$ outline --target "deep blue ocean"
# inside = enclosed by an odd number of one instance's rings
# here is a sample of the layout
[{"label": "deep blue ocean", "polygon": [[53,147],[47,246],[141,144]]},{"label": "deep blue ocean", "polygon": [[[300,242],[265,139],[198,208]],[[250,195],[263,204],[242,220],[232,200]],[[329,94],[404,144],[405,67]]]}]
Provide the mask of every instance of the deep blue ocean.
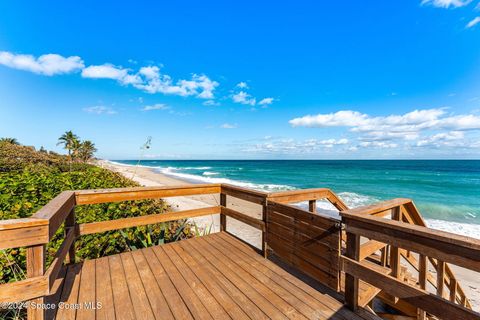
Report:
[{"label": "deep blue ocean", "polygon": [[[154,168],[164,174],[192,182],[225,182],[260,190],[269,191],[324,187],[332,189],[351,207],[355,207],[398,197],[413,199],[422,214],[432,227],[480,237],[480,160],[273,160],[174,160],[170,161],[158,160],[141,160],[140,165]],[[136,165],[139,160],[114,160],[116,162],[128,165]]]}]

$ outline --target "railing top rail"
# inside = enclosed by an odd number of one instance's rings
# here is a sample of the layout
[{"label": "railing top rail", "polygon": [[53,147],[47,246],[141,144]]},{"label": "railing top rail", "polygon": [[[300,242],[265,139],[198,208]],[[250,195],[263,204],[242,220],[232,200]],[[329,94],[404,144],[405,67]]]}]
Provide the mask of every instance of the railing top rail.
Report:
[{"label": "railing top rail", "polygon": [[410,203],[413,201],[407,198],[397,198],[390,200],[384,201],[376,204],[365,206],[355,208],[341,211],[341,213],[369,215],[373,215],[377,213],[392,209],[393,208]]},{"label": "railing top rail", "polygon": [[133,200],[152,199],[159,198],[205,194],[221,193],[221,184],[186,184],[188,185],[183,185],[160,187],[136,187],[124,188],[106,189],[84,190],[79,190],[75,191],[76,201],[77,205],[102,203],[109,202],[115,202]]},{"label": "railing top rail", "polygon": [[18,218],[16,219],[0,220],[0,229],[1,231],[5,230],[9,230],[21,228],[30,227],[44,226],[49,224],[49,221],[47,219],[31,218]]},{"label": "railing top rail", "polygon": [[227,184],[223,183],[222,185],[221,183],[222,190],[223,188],[227,189],[236,190],[263,197],[269,196],[267,192],[255,190],[247,188],[234,185],[230,184]]},{"label": "railing top rail", "polygon": [[282,191],[270,193],[269,192],[268,197],[272,200],[274,200],[274,198],[278,198],[290,196],[300,195],[308,193],[313,194],[315,193],[319,195],[319,196],[323,194],[329,194],[327,193],[331,191],[327,188],[313,188],[309,189],[302,189],[296,190]]},{"label": "railing top rail", "polygon": [[444,231],[429,228],[424,226],[414,225],[398,221],[373,216],[353,214],[349,212],[341,212],[340,214],[348,226],[349,222],[354,221],[363,222],[362,226],[366,226],[365,224],[373,225],[381,227],[376,229],[378,233],[389,235],[392,235],[391,231],[395,230],[406,234],[415,235],[453,244],[460,247],[464,247],[480,251],[480,240],[470,237]]},{"label": "railing top rail", "polygon": [[372,216],[351,214],[343,212],[341,216],[347,232],[362,236],[392,245],[393,246],[415,252],[475,271],[480,272],[480,240],[447,232],[431,229],[423,226],[413,225],[403,222]]}]

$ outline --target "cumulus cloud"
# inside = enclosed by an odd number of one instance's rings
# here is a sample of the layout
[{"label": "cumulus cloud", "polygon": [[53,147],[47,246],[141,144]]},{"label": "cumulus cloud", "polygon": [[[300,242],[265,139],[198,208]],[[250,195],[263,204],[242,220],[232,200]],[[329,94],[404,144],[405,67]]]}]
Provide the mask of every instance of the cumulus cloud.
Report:
[{"label": "cumulus cloud", "polygon": [[232,98],[235,103],[237,103],[254,106],[255,104],[256,106],[256,98],[253,97],[249,94],[243,91],[240,91],[240,92],[233,95]]},{"label": "cumulus cloud", "polygon": [[99,114],[97,115],[103,114],[112,115],[117,113],[115,110],[109,107],[105,106],[91,106],[93,107],[88,107],[83,109],[84,112],[95,114]]},{"label": "cumulus cloud", "polygon": [[477,137],[480,129],[480,116],[474,113],[456,115],[451,113],[447,113],[446,108],[436,108],[434,109],[416,110],[402,114],[396,114],[385,116],[374,116],[356,111],[348,110],[331,113],[305,116],[290,120],[290,124],[294,127],[328,128],[335,127],[345,127],[352,135],[356,134],[357,145],[351,146],[357,149],[364,148],[394,148],[401,147],[408,148],[417,147],[432,148],[447,147],[470,148],[474,145],[478,145],[477,140],[467,139],[467,133],[473,138]]},{"label": "cumulus cloud", "polygon": [[83,60],[77,56],[64,57],[57,54],[46,54],[42,55],[37,58],[33,55],[17,54],[5,51],[0,51],[0,64],[12,68],[31,72],[48,76],[71,73],[81,70],[84,66]]},{"label": "cumulus cloud", "polygon": [[451,8],[449,7],[455,8],[462,7],[468,5],[473,0],[422,0],[421,4],[424,5],[430,5],[441,8]]},{"label": "cumulus cloud", "polygon": [[274,100],[274,98],[270,97],[266,98],[264,98],[257,104],[264,106],[272,104]]},{"label": "cumulus cloud", "polygon": [[243,150],[244,152],[259,153],[286,154],[307,154],[322,150],[330,149],[336,146],[343,146],[348,144],[349,140],[344,138],[338,139],[310,139],[299,141],[292,139],[273,138],[267,135],[261,142],[253,144],[247,144]]},{"label": "cumulus cloud", "polygon": [[195,96],[204,99],[212,99],[214,96],[214,91],[219,84],[218,82],[212,80],[205,75],[201,75],[193,74],[190,80],[181,79],[175,82],[170,75],[161,73],[159,66],[149,66],[141,67],[137,73],[133,73],[130,69],[120,67],[109,64],[94,66],[89,66],[82,71],[82,76],[86,78],[100,78],[116,80],[123,85],[131,85],[136,88],[152,94],[157,93],[185,96]]},{"label": "cumulus cloud", "polygon": [[[420,140],[416,144],[416,146],[421,147],[429,146],[434,147],[455,146],[459,146],[457,142],[463,142],[465,136],[464,132],[460,131],[454,131],[450,132],[444,133],[439,133]],[[463,143],[460,144],[463,145]]]},{"label": "cumulus cloud", "polygon": [[[252,107],[257,105],[265,107],[273,103],[274,99],[275,98],[269,97],[264,98],[257,102],[257,98],[251,95],[247,90],[250,87],[244,82],[239,82],[235,87],[234,92],[231,96],[234,103],[237,103],[252,106]],[[252,111],[256,110],[255,108],[251,108]],[[240,89],[240,91],[237,90]]]},{"label": "cumulus cloud", "polygon": [[157,103],[159,104],[149,105],[142,108],[142,111],[162,110],[170,110],[171,108],[171,107],[165,104]]},{"label": "cumulus cloud", "polygon": [[327,114],[309,115],[290,120],[289,123],[294,127],[313,127],[317,128],[332,127],[349,127],[352,132],[380,132],[396,134],[407,133],[413,133],[428,129],[471,130],[480,129],[480,117],[472,114],[464,115],[448,115],[444,108],[417,110],[400,115],[381,116],[375,117],[355,111],[347,110]]},{"label": "cumulus cloud", "polygon": [[467,25],[466,24],[466,28],[471,28],[478,24],[479,22],[480,24],[480,16],[478,16],[473,19],[474,20],[469,21]]},{"label": "cumulus cloud", "polygon": [[377,148],[383,148],[381,149],[388,148],[394,148],[398,147],[398,144],[389,142],[381,141],[364,141],[359,144],[359,146],[366,148],[370,147]]},{"label": "cumulus cloud", "polygon": [[234,129],[238,127],[238,125],[236,124],[225,123],[220,126],[223,129]]},{"label": "cumulus cloud", "polygon": [[248,89],[248,86],[246,82],[241,82],[236,85],[238,88],[244,89]]}]

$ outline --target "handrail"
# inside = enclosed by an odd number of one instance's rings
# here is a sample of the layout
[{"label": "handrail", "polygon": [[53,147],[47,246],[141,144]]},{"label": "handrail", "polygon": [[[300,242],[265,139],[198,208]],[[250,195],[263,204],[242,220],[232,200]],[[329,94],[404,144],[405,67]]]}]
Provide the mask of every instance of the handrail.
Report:
[{"label": "handrail", "polygon": [[[346,256],[342,256],[343,267],[347,275],[345,293],[347,302],[350,307],[355,309],[358,302],[358,280],[362,279],[383,290],[392,296],[400,298],[417,307],[434,315],[450,318],[478,319],[480,314],[457,303],[454,290],[452,302],[443,298],[443,286],[437,285],[437,295],[428,292],[425,285],[427,268],[425,262],[427,256],[436,260],[439,267],[444,269],[437,269],[437,282],[443,285],[445,267],[448,262],[480,273],[480,240],[441,231],[433,231],[426,227],[406,223],[362,214],[347,212],[341,212],[342,220],[345,226],[347,235],[347,243]],[[391,264],[392,272],[391,276],[381,274],[365,266],[360,260],[360,236],[388,244],[399,254],[399,248],[418,253],[422,262],[420,270],[420,288],[406,284],[394,270],[399,267]],[[391,262],[399,264],[399,260],[391,258]],[[382,207],[377,205],[377,209]]]},{"label": "handrail", "polygon": [[[386,215],[392,215],[393,211],[399,209],[398,216],[398,220],[414,225],[428,227],[412,200],[403,198],[398,198],[367,206],[359,207],[345,211],[350,214],[363,215],[370,215],[378,217],[383,217]],[[444,280],[449,288],[455,287],[454,290],[459,296],[459,298],[468,308],[472,308],[470,301],[466,299],[464,291],[455,278],[454,274],[449,265],[445,263],[445,278]],[[360,254],[360,260],[362,260],[379,250],[382,250],[382,258],[385,264],[386,251],[390,245],[380,243],[375,240],[370,240],[361,245]],[[418,261],[406,251],[402,249],[399,253],[415,270],[419,271]],[[427,272],[426,279],[433,287],[437,287],[431,274]],[[435,259],[427,257],[435,268],[438,262]],[[457,299],[452,295],[452,300]]]},{"label": "handrail", "polygon": [[334,207],[340,211],[343,210],[348,210],[348,208],[344,202],[334,193],[330,189],[324,188],[318,188],[314,189],[307,189],[288,191],[277,192],[268,194],[268,200],[283,203],[291,203],[296,202],[309,201],[310,212],[316,212],[315,204],[317,200],[325,199],[329,201]]},{"label": "handrail", "polygon": [[188,185],[184,185],[165,187],[141,187],[123,188],[109,189],[81,190],[75,191],[76,201],[76,205],[91,204],[95,204],[109,202],[116,202],[132,200],[137,200],[161,198],[182,196],[186,196],[206,194],[215,194],[221,192],[221,184],[190,184]]}]

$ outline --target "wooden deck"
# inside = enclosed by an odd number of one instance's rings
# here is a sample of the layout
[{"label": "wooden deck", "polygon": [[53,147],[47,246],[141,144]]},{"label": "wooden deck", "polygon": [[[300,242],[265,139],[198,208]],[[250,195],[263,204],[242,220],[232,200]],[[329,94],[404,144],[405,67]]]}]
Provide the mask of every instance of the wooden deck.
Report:
[{"label": "wooden deck", "polygon": [[[27,316],[28,320],[73,319],[223,319],[227,318],[258,319],[375,319],[379,316],[386,319],[480,319],[480,313],[473,310],[469,300],[449,265],[455,265],[480,274],[480,240],[427,228],[412,200],[399,198],[351,210],[331,191],[323,188],[270,193],[255,191],[224,184],[206,184],[169,187],[141,187],[95,190],[64,191],[29,218],[0,220],[0,249],[26,247],[26,279],[0,285],[0,303],[28,301]],[[220,214],[220,233],[75,264],[78,239],[86,235],[198,217]],[[197,195],[201,194],[217,195],[220,201],[214,206],[182,211],[144,215],[107,221],[93,221],[78,223],[74,208],[82,205]],[[228,233],[232,219],[259,230],[259,252]],[[63,224],[64,238],[47,269],[46,247]],[[326,199],[340,212],[341,220],[316,213],[316,200]],[[229,203],[229,197],[252,203],[259,211],[253,214]],[[288,203],[309,201],[308,211]]]},{"label": "wooden deck", "polygon": [[[239,319],[365,319],[376,319],[361,309],[357,314],[346,308],[343,303],[325,293],[315,289],[262,256],[252,248],[225,232],[220,232],[206,236],[87,261],[69,266],[62,274],[65,279],[63,286],[59,287],[56,294],[50,297],[49,302],[64,303],[70,306],[79,305],[79,309],[57,309],[56,319]],[[46,318],[50,319],[55,317],[55,311],[50,311]],[[85,307],[95,305],[101,302],[101,308],[96,309]]]}]

